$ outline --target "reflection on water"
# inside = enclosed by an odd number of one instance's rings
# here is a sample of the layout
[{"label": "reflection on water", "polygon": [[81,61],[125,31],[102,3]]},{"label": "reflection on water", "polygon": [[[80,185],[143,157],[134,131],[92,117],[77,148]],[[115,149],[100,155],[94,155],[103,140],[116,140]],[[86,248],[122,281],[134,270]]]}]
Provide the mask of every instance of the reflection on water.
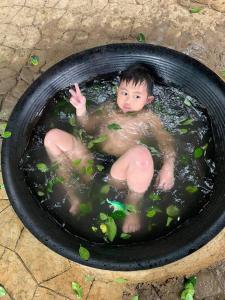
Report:
[{"label": "reflection on water", "polygon": [[[120,244],[159,238],[173,230],[190,217],[199,213],[208,202],[213,188],[215,167],[213,161],[214,149],[209,120],[206,110],[198,104],[196,100],[174,88],[156,85],[154,89],[155,100],[149,107],[154,112],[159,115],[165,128],[175,137],[177,155],[175,171],[175,187],[167,193],[154,189],[154,182],[161,165],[161,156],[156,144],[146,139],[142,142],[148,146],[154,158],[155,172],[152,185],[148,189],[142,202],[141,213],[141,219],[142,227],[140,231],[129,236],[121,235],[121,228],[125,214],[120,210],[115,211],[109,201],[117,201],[122,203],[127,192],[110,187],[108,183],[108,176],[110,168],[115,160],[114,156],[105,155],[96,148],[91,149],[94,155],[94,180],[88,185],[84,184],[74,172],[73,177],[74,186],[79,186],[78,193],[81,200],[80,213],[74,216],[69,213],[70,205],[66,196],[66,192],[62,184],[62,180],[57,175],[57,165],[50,163],[43,145],[45,134],[52,128],[59,128],[80,137],[84,142],[88,142],[89,137],[85,131],[76,124],[75,110],[69,102],[69,88],[58,92],[49,102],[33,132],[29,145],[21,161],[21,166],[26,176],[26,180],[33,194],[34,201],[38,201],[44,209],[48,210],[60,226],[74,234],[89,240],[101,243],[106,241],[104,231],[108,229],[102,226],[108,222],[104,220],[104,214],[114,219],[117,233],[113,243]],[[81,85],[81,89],[86,96],[88,109],[99,109],[98,104],[108,100],[115,101],[115,93],[118,82],[118,74],[112,74],[105,78],[99,78]]]}]

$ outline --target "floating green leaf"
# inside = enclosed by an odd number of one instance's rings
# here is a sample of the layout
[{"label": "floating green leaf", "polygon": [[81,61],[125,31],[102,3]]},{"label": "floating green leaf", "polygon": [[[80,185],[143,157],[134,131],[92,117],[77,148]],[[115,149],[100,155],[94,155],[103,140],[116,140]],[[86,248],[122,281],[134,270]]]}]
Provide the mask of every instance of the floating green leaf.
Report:
[{"label": "floating green leaf", "polygon": [[84,247],[80,245],[79,252],[80,257],[84,260],[87,261],[90,257],[90,252]]},{"label": "floating green leaf", "polygon": [[113,218],[104,213],[100,213],[100,220],[105,222],[99,226],[101,230],[109,240],[110,241],[112,242],[114,239],[116,235],[117,231],[117,227],[115,222]]},{"label": "floating green leaf", "polygon": [[81,162],[83,160],[80,159],[76,159],[78,160],[73,160],[72,163],[73,167],[77,167]]},{"label": "floating green leaf", "polygon": [[126,283],[128,280],[124,278],[120,277],[122,278],[116,278],[115,277],[114,282],[119,283]]},{"label": "floating green leaf", "polygon": [[145,41],[145,35],[143,33],[139,33],[137,37],[137,41],[141,43],[145,43],[146,39]]},{"label": "floating green leaf", "polygon": [[181,134],[185,134],[189,131],[188,130],[187,128],[181,128],[179,129],[180,133]]},{"label": "floating green leaf", "polygon": [[43,196],[46,194],[42,191],[37,191],[38,196],[42,197]]},{"label": "floating green leaf", "polygon": [[197,159],[201,158],[204,152],[202,148],[201,147],[197,147],[196,149],[195,147],[194,154],[194,158]]},{"label": "floating green leaf", "polygon": [[102,171],[104,170],[104,166],[102,165],[96,165],[97,170],[101,172]]},{"label": "floating green leaf", "polygon": [[137,211],[137,209],[135,205],[131,204],[126,204],[125,207],[128,213],[136,213]]},{"label": "floating green leaf", "polygon": [[111,213],[111,217],[115,220],[117,220],[122,219],[126,217],[126,213],[120,210],[116,210],[118,211],[115,211]]},{"label": "floating green leaf", "polygon": [[111,130],[117,130],[122,129],[120,125],[116,123],[112,123],[108,125],[107,128]]},{"label": "floating green leaf", "polygon": [[49,170],[48,166],[44,163],[39,163],[37,164],[36,165],[37,169],[42,172],[45,173],[49,171]]},{"label": "floating green leaf", "polygon": [[202,9],[203,8],[197,7],[193,7],[189,9],[190,13],[199,13]]},{"label": "floating green leaf", "polygon": [[120,238],[125,239],[127,239],[131,238],[131,235],[126,233],[121,233]]},{"label": "floating green leaf", "polygon": [[161,198],[159,194],[153,192],[149,195],[149,199],[153,201],[154,203],[154,201],[158,201],[162,199]]},{"label": "floating green leaf", "polygon": [[107,227],[106,224],[100,224],[100,229],[104,235],[107,231]]},{"label": "floating green leaf", "polygon": [[107,215],[104,213],[100,213],[99,218],[100,216],[100,220],[104,221],[108,219],[108,215]]},{"label": "floating green leaf", "polygon": [[139,296],[138,295],[134,295],[131,299],[132,300],[139,300]]},{"label": "floating green leaf", "polygon": [[91,213],[92,209],[92,205],[89,201],[88,203],[83,202],[82,204],[82,202],[79,204],[80,214],[83,216]]},{"label": "floating green leaf", "polygon": [[88,145],[88,149],[91,149],[94,145],[95,144],[101,143],[105,141],[106,141],[107,137],[107,135],[102,135],[98,137],[97,138],[90,141],[89,141]]},{"label": "floating green leaf", "polygon": [[173,218],[169,216],[168,215],[166,225],[167,227],[170,226],[170,225],[173,220]]},{"label": "floating green leaf", "polygon": [[193,194],[191,193],[196,193],[198,191],[198,187],[197,186],[189,185],[187,187],[186,185],[185,191],[188,191],[186,192]]},{"label": "floating green leaf", "polygon": [[154,156],[161,157],[160,153],[156,148],[152,146],[148,146],[148,148],[149,148],[152,155]]},{"label": "floating green leaf", "polygon": [[92,141],[96,144],[99,143],[106,141],[107,137],[107,135],[102,135],[97,138]]},{"label": "floating green leaf", "polygon": [[102,194],[108,194],[110,189],[110,185],[108,184],[106,184],[102,186],[100,192]]},{"label": "floating green leaf", "polygon": [[181,164],[185,166],[189,164],[189,159],[188,155],[184,154],[183,153],[180,157],[180,160]]},{"label": "floating green leaf", "polygon": [[12,133],[9,131],[5,131],[1,134],[2,138],[7,138],[11,137]]},{"label": "floating green leaf", "polygon": [[150,209],[149,207],[146,213],[146,216],[150,218],[154,217],[158,212],[162,212],[160,208],[159,210],[159,208],[155,206],[151,206]]},{"label": "floating green leaf", "polygon": [[90,165],[86,167],[86,169],[85,173],[90,176],[93,175],[94,171],[94,170],[93,166]]},{"label": "floating green leaf", "polygon": [[95,279],[96,278],[92,275],[85,275],[85,281],[88,282],[93,282]]},{"label": "floating green leaf", "polygon": [[73,116],[69,118],[69,124],[74,127],[76,124],[75,116]]},{"label": "floating green leaf", "polygon": [[166,212],[169,217],[174,217],[172,218],[179,216],[180,212],[180,209],[175,205],[171,205],[167,207]]},{"label": "floating green leaf", "polygon": [[2,297],[6,295],[7,293],[5,289],[1,286],[0,287],[0,297]]},{"label": "floating green leaf", "polygon": [[109,216],[105,223],[107,227],[107,231],[106,234],[110,242],[111,240],[111,243],[114,239],[116,235],[117,231],[117,227],[113,218]]},{"label": "floating green leaf", "polygon": [[53,186],[59,183],[63,183],[64,181],[64,179],[65,178],[56,176],[54,177],[49,180],[48,180],[46,188],[47,188],[47,192],[49,193],[52,193],[53,191]]},{"label": "floating green leaf", "polygon": [[207,143],[201,147],[204,151],[207,150],[208,146],[208,143]]},{"label": "floating green leaf", "polygon": [[194,120],[190,118],[191,119],[186,119],[180,122],[180,124],[185,126],[189,125],[193,125],[192,124]]},{"label": "floating green leaf", "polygon": [[91,228],[93,232],[95,232],[99,229],[97,227],[93,226]]},{"label": "floating green leaf", "polygon": [[83,290],[81,286],[79,285],[80,284],[74,281],[73,283],[72,281],[72,289],[77,297],[78,299],[79,297],[79,299],[83,297]]},{"label": "floating green leaf", "polygon": [[184,103],[185,105],[189,107],[192,106],[192,105],[189,99],[185,98]]}]

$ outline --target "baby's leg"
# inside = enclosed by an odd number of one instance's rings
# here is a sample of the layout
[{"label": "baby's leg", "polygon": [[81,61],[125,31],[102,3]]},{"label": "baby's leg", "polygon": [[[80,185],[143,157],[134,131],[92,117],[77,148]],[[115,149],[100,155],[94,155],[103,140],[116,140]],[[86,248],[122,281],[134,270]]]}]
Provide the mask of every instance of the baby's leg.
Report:
[{"label": "baby's leg", "polygon": [[[128,196],[126,203],[128,204],[132,204],[137,207],[138,207],[141,199],[148,188],[151,182],[153,176],[154,170],[153,162],[151,154],[146,147],[141,145],[138,145],[131,148],[116,161],[113,165],[111,169],[110,174],[114,179],[119,181],[126,180],[129,189]],[[140,220],[138,214],[131,214],[126,217],[123,226],[123,232],[132,232],[137,231],[140,227]]]},{"label": "baby's leg", "polygon": [[[59,129],[51,129],[46,135],[44,140],[44,144],[47,152],[51,160],[59,164],[59,168],[57,173],[64,178],[64,184],[65,184],[71,205],[70,212],[75,214],[79,208],[79,200],[75,194],[74,189],[71,185],[71,176],[74,169],[75,168],[82,178],[86,182],[90,181],[91,177],[86,174],[81,174],[80,170],[84,167],[87,167],[88,160],[93,159],[92,155],[86,147],[81,142],[81,141],[70,134]],[[81,160],[81,162],[75,167],[71,163],[75,160]]]}]

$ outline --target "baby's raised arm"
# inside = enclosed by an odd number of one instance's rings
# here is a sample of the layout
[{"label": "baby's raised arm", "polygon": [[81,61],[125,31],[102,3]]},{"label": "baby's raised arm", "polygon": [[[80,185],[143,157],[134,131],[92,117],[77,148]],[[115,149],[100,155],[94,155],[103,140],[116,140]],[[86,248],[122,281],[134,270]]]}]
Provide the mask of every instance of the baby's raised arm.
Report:
[{"label": "baby's raised arm", "polygon": [[81,93],[78,83],[75,83],[75,91],[74,89],[70,89],[69,91],[71,95],[70,102],[76,109],[76,113],[77,119],[80,124],[85,130],[89,132],[93,132],[95,129],[95,128],[99,122],[99,118],[95,116],[89,114],[86,108],[86,100],[85,96]]}]

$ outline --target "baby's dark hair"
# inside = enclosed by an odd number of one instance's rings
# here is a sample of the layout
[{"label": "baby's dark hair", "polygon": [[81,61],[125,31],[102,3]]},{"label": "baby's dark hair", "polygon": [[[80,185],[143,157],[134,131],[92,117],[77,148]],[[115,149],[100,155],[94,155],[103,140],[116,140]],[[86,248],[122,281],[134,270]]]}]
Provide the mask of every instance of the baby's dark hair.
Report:
[{"label": "baby's dark hair", "polygon": [[136,85],[145,81],[146,81],[148,93],[148,95],[152,95],[153,93],[153,86],[154,82],[149,69],[147,65],[140,63],[137,63],[130,65],[128,68],[123,71],[120,77],[120,81],[125,81],[126,83],[130,83],[128,82],[133,81],[135,85]]}]

